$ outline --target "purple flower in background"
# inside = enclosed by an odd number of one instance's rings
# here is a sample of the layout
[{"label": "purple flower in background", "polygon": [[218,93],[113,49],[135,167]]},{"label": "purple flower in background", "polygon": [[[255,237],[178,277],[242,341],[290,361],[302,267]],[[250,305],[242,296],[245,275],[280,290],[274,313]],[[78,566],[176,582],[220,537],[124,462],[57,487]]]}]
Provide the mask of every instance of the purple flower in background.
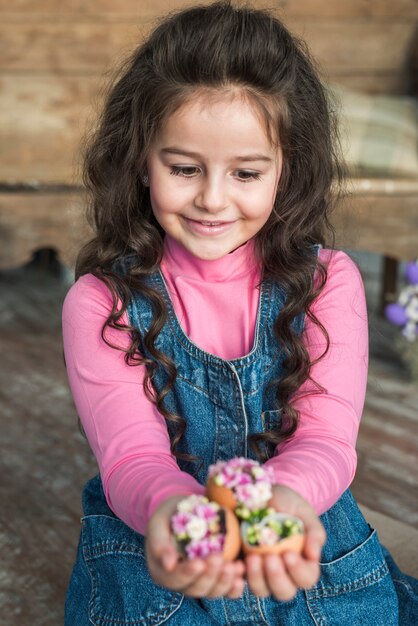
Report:
[{"label": "purple flower in background", "polygon": [[406,324],[408,320],[408,318],[404,307],[397,303],[392,303],[387,305],[385,309],[385,315],[388,320],[393,324],[398,326],[402,326]]},{"label": "purple flower in background", "polygon": [[406,264],[405,273],[405,278],[408,283],[412,285],[417,285],[418,283],[418,259],[417,261],[413,261]]},{"label": "purple flower in background", "polygon": [[399,295],[396,303],[392,303],[386,306],[385,311],[385,315],[389,322],[397,326],[402,326],[402,335],[409,341],[415,341],[418,335],[418,261],[414,261],[406,264],[405,279],[410,283],[403,287]]}]

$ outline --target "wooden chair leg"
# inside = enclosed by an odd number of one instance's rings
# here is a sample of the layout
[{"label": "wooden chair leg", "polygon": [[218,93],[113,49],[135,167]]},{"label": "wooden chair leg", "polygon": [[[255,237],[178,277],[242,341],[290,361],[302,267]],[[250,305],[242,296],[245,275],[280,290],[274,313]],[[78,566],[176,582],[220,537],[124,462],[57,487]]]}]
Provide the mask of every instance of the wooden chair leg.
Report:
[{"label": "wooden chair leg", "polygon": [[391,257],[384,256],[383,259],[382,276],[379,303],[379,314],[383,318],[385,306],[396,299],[397,295],[398,270],[399,264],[398,260]]}]

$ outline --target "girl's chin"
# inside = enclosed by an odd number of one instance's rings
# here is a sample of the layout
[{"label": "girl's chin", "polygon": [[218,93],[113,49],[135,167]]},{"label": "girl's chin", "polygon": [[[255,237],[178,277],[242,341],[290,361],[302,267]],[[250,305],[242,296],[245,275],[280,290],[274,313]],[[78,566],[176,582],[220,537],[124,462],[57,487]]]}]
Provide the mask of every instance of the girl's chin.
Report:
[{"label": "girl's chin", "polygon": [[197,238],[195,237],[191,238],[182,236],[175,239],[184,249],[197,258],[202,260],[211,261],[217,260],[229,254],[231,254],[248,243],[248,240],[242,241],[238,240],[234,241],[229,241],[225,238],[220,237],[215,240],[215,237],[211,238],[201,237]]},{"label": "girl's chin", "polygon": [[232,246],[225,243],[212,241],[208,242],[204,240],[193,241],[191,242],[183,239],[179,239],[178,242],[186,251],[198,259],[205,261],[214,261],[219,259],[239,248],[244,244],[232,245]]}]

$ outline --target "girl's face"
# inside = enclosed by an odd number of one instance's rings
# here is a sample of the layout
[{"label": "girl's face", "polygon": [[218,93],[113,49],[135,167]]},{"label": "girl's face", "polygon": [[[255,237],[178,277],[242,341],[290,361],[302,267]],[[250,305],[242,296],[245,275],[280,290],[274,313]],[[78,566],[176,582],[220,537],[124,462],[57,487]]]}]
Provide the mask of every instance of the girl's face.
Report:
[{"label": "girl's face", "polygon": [[253,106],[244,97],[231,97],[230,93],[215,99],[202,96],[191,100],[169,117],[152,146],[147,162],[151,202],[155,216],[164,231],[195,256],[201,259],[212,260],[218,259],[234,250],[256,235],[268,219],[271,213],[281,172],[282,154],[280,149],[273,147],[266,133],[265,125]]}]

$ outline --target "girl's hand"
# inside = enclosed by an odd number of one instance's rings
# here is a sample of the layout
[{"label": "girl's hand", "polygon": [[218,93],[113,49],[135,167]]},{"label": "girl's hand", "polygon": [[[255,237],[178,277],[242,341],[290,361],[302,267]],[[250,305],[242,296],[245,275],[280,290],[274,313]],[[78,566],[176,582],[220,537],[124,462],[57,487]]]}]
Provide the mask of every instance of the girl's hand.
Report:
[{"label": "girl's hand", "polygon": [[155,511],[149,521],[146,539],[146,554],[149,571],[155,583],[188,596],[213,598],[223,596],[233,599],[240,597],[244,590],[244,584],[243,575],[245,568],[242,561],[230,562],[225,561],[221,555],[212,555],[206,560],[200,559],[184,560],[178,552],[170,528],[170,520],[178,504],[185,496],[175,496],[164,501]]},{"label": "girl's hand", "polygon": [[326,533],[318,517],[312,507],[295,491],[285,486],[275,485],[273,489],[273,495],[269,505],[280,511],[299,517],[305,525],[305,544],[301,555],[295,552],[286,552],[280,555],[250,555],[246,557],[247,580],[250,588],[254,595],[265,597],[273,594],[278,600],[285,601],[292,599],[299,588],[307,589],[318,581],[320,574],[319,562],[321,551],[326,539]]}]

